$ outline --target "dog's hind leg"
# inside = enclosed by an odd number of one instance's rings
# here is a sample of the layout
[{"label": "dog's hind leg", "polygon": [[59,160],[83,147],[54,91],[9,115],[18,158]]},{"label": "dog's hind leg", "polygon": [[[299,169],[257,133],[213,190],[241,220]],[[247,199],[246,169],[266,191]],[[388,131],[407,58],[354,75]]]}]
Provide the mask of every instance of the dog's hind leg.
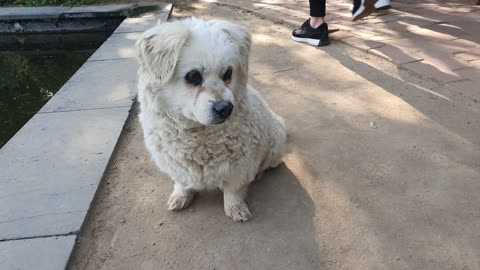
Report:
[{"label": "dog's hind leg", "polygon": [[177,182],[175,182],[174,187],[174,189],[168,201],[168,210],[176,211],[181,210],[189,206],[192,201],[194,196],[194,192],[192,190],[188,190],[186,187],[181,184]]},{"label": "dog's hind leg", "polygon": [[286,149],[287,136],[286,131],[285,123],[284,119],[272,112],[274,120],[275,118],[274,124],[272,127],[271,137],[273,141],[272,146],[264,162],[263,170],[266,170],[278,167],[282,163],[282,159],[285,153]]},{"label": "dog's hind leg", "polygon": [[226,216],[231,217],[234,221],[238,221],[243,222],[248,220],[251,214],[244,200],[246,196],[248,188],[248,183],[240,188],[228,186],[224,186],[223,193],[224,191],[224,208]]},{"label": "dog's hind leg", "polygon": [[286,135],[283,122],[281,126],[279,125],[276,131],[272,137],[273,140],[271,148],[267,150],[267,152],[260,166],[256,176],[255,177],[255,181],[262,177],[264,172],[277,167],[284,161],[282,159],[285,153],[287,135]]}]

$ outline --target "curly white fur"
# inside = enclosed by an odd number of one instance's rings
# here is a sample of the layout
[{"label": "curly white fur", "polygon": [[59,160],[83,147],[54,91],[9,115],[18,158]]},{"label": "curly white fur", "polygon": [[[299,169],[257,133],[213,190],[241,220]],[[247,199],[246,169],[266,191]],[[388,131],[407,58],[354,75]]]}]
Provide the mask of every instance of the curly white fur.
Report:
[{"label": "curly white fur", "polygon": [[[277,115],[273,113],[257,91],[247,85],[248,73],[248,57],[250,49],[250,35],[245,28],[223,21],[216,20],[206,21],[193,18],[186,20],[173,22],[159,25],[145,32],[137,43],[138,52],[141,65],[139,71],[139,100],[141,107],[140,119],[144,132],[146,146],[160,170],[171,176],[175,183],[173,192],[168,203],[169,209],[178,210],[188,206],[192,199],[194,191],[206,189],[219,188],[224,191],[224,205],[226,215],[237,221],[245,221],[251,215],[244,201],[248,184],[265,170],[279,165],[284,152],[286,137],[283,120]],[[227,120],[220,124],[213,124],[211,112],[213,103],[219,101],[227,101],[234,104],[233,112]],[[192,85],[185,81],[185,74],[192,70],[200,70],[203,80],[201,85]],[[222,76],[227,68],[233,68],[232,78],[226,81]]]}]

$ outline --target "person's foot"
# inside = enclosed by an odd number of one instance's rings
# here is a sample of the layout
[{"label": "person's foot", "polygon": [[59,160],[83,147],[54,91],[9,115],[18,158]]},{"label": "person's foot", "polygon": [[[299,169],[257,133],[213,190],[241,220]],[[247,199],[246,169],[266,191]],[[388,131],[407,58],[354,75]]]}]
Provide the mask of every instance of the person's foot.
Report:
[{"label": "person's foot", "polygon": [[[374,5],[374,6],[376,10],[387,10],[393,7],[391,5],[391,0],[378,0]],[[350,5],[349,11],[352,12],[354,8],[353,4],[351,7]]]},{"label": "person's foot", "polygon": [[300,27],[301,28],[295,29],[292,33],[292,39],[298,42],[308,43],[308,44],[316,46],[325,46],[329,44],[328,26],[326,22],[322,24],[316,28],[312,28],[310,24],[310,19],[306,20]]},{"label": "person's foot", "polygon": [[374,5],[375,9],[378,10],[387,10],[391,8],[392,7],[391,5],[391,1],[389,0],[378,0]]},{"label": "person's foot", "polygon": [[379,1],[375,0],[353,0],[354,3],[352,11],[352,20],[355,21],[359,20],[369,15],[375,11],[375,3]]}]

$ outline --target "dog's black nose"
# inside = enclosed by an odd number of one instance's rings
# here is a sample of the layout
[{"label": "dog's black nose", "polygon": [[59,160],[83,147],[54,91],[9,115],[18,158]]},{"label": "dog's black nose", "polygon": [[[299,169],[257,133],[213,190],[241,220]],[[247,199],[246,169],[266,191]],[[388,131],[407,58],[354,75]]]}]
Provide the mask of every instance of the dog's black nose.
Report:
[{"label": "dog's black nose", "polygon": [[231,102],[227,101],[223,101],[219,102],[215,102],[213,105],[213,112],[218,119],[224,120],[228,118],[231,114],[234,106],[233,105]]}]

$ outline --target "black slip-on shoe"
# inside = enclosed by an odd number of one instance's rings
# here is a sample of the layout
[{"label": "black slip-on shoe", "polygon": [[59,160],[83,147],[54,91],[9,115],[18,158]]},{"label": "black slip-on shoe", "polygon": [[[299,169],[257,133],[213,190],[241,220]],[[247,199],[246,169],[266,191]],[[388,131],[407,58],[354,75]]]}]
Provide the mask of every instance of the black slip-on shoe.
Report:
[{"label": "black slip-on shoe", "polygon": [[307,43],[314,46],[325,46],[330,44],[329,38],[328,27],[327,23],[322,24],[316,28],[312,28],[310,24],[310,19],[306,20],[300,27],[301,28],[295,29],[292,33],[292,39],[299,42]]}]

